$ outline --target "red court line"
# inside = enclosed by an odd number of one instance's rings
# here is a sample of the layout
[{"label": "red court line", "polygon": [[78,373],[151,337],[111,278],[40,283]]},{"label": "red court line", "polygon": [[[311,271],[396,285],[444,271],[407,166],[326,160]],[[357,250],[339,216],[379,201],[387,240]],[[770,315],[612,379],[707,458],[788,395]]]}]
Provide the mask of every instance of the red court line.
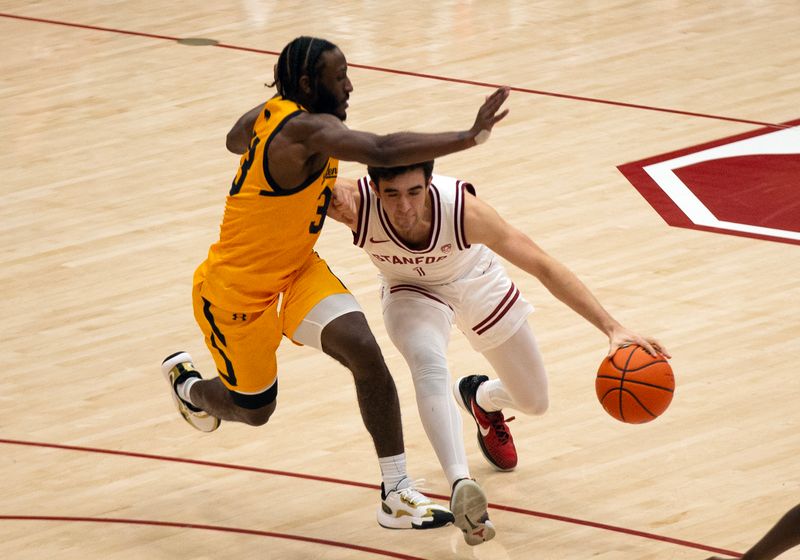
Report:
[{"label": "red court line", "polygon": [[169,36],[111,28],[74,23],[48,19],[25,16],[5,13],[0,12],[0,17],[4,17],[12,19],[65,26],[70,27],[129,35],[168,40],[178,40],[178,38]]},{"label": "red court line", "polygon": [[0,520],[17,521],[46,521],[79,522],[130,525],[136,525],[196,529],[267,537],[313,543],[371,553],[377,555],[406,560],[425,560],[419,557],[368,547],[335,541],[275,532],[220,526],[189,523],[132,519],[61,516],[0,515]]},{"label": "red court line", "polygon": [[[702,113],[618,101],[539,90],[513,86],[509,86],[511,91],[558,98],[630,108],[688,116],[756,125],[779,129],[788,128],[781,124]],[[365,69],[436,80],[490,88],[498,88],[505,84],[500,84],[448,77],[409,71],[399,70],[359,64],[348,63],[348,66]]]},{"label": "red court line", "polygon": [[[724,121],[756,125],[779,129],[788,127],[780,124],[675,109],[632,103],[532,89],[510,86],[510,90],[518,92],[585,102],[596,103],[628,108]],[[181,38],[169,36],[68,22],[4,13],[0,13],[0,17],[93,30],[174,41]],[[436,75],[353,63],[347,63],[350,67],[427,79],[491,88],[496,88],[505,85]],[[210,46],[263,54],[279,55],[279,52],[245,47],[222,43]]]},{"label": "red court line", "polygon": [[157,455],[133,452],[57,444],[51,443],[4,439],[0,438],[0,443],[76,451],[131,457],[212,467],[245,471],[311,480],[366,488],[380,491],[380,485],[338,479],[327,477],[255,467],[207,461]]},{"label": "red court line", "polygon": [[[0,444],[16,445],[105,454],[190,464],[276,475],[379,490],[379,485],[312,475],[247,466],[132,452],[41,442],[4,439],[0,438]],[[741,553],[679,539],[602,523],[535,511],[506,505],[490,503],[489,507],[498,510],[600,529],[701,550],[738,557]],[[449,496],[425,492],[430,496],[442,500],[449,500]]]},{"label": "red court line", "polygon": [[743,554],[737,552],[665,536],[596,522],[572,518],[549,513],[537,512],[516,507],[490,503],[489,507],[494,509],[534,516],[557,521],[591,527],[659,541],[677,545],[735,557],[739,557]]}]

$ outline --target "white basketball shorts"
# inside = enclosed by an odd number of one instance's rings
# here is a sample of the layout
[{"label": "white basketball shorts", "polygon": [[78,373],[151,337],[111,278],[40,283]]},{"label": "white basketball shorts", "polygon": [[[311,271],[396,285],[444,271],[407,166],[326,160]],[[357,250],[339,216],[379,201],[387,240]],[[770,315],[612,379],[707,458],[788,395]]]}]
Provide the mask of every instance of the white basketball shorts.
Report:
[{"label": "white basketball shorts", "polygon": [[381,296],[385,321],[391,321],[391,304],[411,300],[441,309],[465,335],[473,348],[480,352],[490,350],[508,340],[522,325],[533,310],[533,306],[524,298],[494,254],[487,251],[487,257],[464,277],[447,284],[433,285],[405,280],[398,280],[384,277],[382,281]]}]

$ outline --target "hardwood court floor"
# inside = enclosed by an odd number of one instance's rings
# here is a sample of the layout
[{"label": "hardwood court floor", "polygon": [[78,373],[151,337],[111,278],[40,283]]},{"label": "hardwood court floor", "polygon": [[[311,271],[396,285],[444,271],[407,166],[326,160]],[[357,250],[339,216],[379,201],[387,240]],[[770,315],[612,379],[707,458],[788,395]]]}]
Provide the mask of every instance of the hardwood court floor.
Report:
[{"label": "hardwood court floor", "polygon": [[[369,558],[632,559],[704,559],[715,549],[742,552],[798,500],[800,305],[798,245],[669,227],[619,171],[618,165],[799,118],[798,7],[795,1],[671,2],[444,2],[350,1],[337,4],[241,1],[197,2],[0,1],[0,171],[0,266],[3,376],[0,382],[0,557],[12,559]],[[606,416],[594,396],[594,373],[607,348],[603,336],[553,298],[535,280],[511,268],[513,280],[538,309],[531,319],[550,371],[551,409],[542,418],[519,418],[511,425],[522,460],[515,473],[495,473],[484,463],[465,418],[471,472],[488,490],[498,534],[493,542],[470,550],[455,529],[413,534],[381,530],[374,521],[379,475],[347,372],[326,357],[287,343],[279,351],[281,390],[277,415],[260,430],[229,424],[210,436],[194,432],[176,417],[157,366],[167,353],[185,348],[205,373],[213,366],[190,312],[190,276],[217,234],[224,198],[238,160],[224,149],[224,135],[239,115],[273,93],[264,87],[282,45],[301,33],[329,37],[347,54],[354,86],[347,125],[376,132],[466,129],[491,84],[513,85],[509,115],[486,145],[438,161],[437,172],[468,179],[501,214],[574,270],[618,319],[634,330],[657,335],[671,350],[679,388],[667,414],[648,425],[626,426]],[[374,269],[341,225],[329,222],[317,248],[362,303],[395,377],[402,401],[410,470],[440,497],[449,490],[417,418],[410,376],[381,324]],[[488,369],[456,331],[449,351],[455,375]],[[187,37],[215,39],[221,46],[184,46],[173,41]],[[364,168],[346,163],[341,174],[357,176]]]}]

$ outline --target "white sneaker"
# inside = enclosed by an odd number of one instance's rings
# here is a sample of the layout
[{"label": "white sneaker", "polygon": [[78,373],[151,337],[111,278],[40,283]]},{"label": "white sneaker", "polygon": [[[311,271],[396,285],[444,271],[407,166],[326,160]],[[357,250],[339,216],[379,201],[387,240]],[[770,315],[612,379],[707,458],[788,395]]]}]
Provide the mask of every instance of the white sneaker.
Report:
[{"label": "white sneaker", "polygon": [[414,488],[413,483],[410,479],[405,478],[394,488],[385,493],[385,487],[381,484],[381,504],[377,511],[377,521],[382,527],[392,529],[434,529],[453,523],[454,519],[453,514],[446,508],[433,502],[423,494]]},{"label": "white sneaker", "polygon": [[482,489],[473,479],[459,479],[454,485],[450,503],[450,507],[455,519],[454,524],[463,532],[466,543],[471,546],[477,545],[490,540],[495,537],[495,529],[489,518],[487,509],[488,501]]},{"label": "white sneaker", "polygon": [[200,374],[195,369],[189,354],[185,352],[177,352],[164,359],[161,366],[162,374],[171,386],[170,394],[180,414],[192,427],[204,432],[211,432],[218,428],[220,424],[219,419],[181,399],[177,393],[176,386],[180,383],[191,377],[201,378]]}]

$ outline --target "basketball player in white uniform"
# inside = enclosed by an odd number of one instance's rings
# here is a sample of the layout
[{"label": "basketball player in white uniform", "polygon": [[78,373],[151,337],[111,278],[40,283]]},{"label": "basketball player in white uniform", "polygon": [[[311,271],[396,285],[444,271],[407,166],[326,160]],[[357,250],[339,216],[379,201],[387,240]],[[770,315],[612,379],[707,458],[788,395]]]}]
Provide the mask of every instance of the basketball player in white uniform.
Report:
[{"label": "basketball player in white uniform", "polygon": [[474,546],[492,538],[496,532],[488,517],[486,495],[470,476],[463,443],[461,418],[450,394],[450,377],[446,356],[450,327],[455,323],[476,350],[484,355],[500,379],[475,374],[458,379],[452,388],[457,402],[470,413],[477,425],[479,446],[487,460],[500,471],[513,470],[517,463],[516,449],[501,409],[509,407],[526,414],[542,415],[548,407],[547,377],[537,344],[526,318],[534,308],[524,299],[499,262],[498,255],[539,279],[550,292],[606,334],[610,344],[609,355],[625,344],[639,344],[652,354],[669,354],[657,340],[636,335],[615,321],[574,274],[538,247],[529,237],[503,220],[490,206],[476,197],[473,186],[460,180],[432,174],[433,161],[402,167],[368,169],[369,175],[356,182],[338,179],[329,215],[352,228],[355,244],[365,250],[380,271],[383,314],[388,335],[406,360],[412,374],[420,418],[452,489],[451,510],[468,543]]}]

